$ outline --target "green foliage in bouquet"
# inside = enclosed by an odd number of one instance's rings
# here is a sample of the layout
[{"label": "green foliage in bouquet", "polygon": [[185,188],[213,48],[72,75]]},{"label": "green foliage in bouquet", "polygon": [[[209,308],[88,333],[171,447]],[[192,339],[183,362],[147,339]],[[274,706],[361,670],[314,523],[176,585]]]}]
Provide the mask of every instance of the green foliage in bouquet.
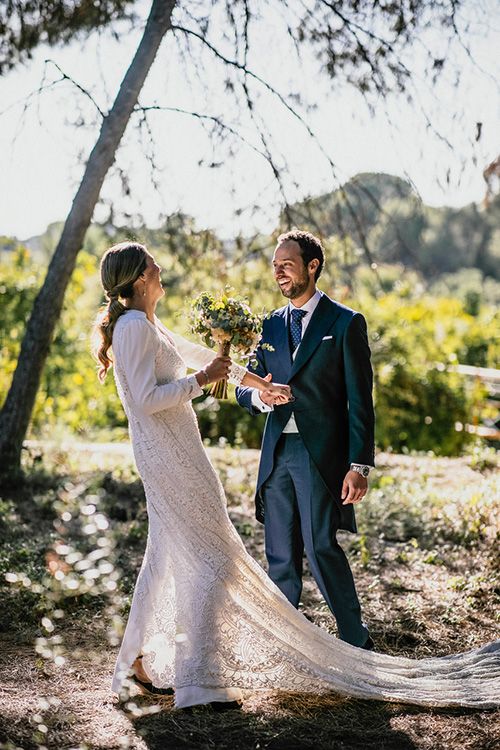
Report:
[{"label": "green foliage in bouquet", "polygon": [[[224,292],[214,295],[206,291],[202,292],[193,302],[191,310],[191,332],[198,334],[209,348],[217,347],[219,354],[223,356],[228,356],[232,346],[241,357],[251,361],[256,348],[261,336],[262,324],[265,314],[256,314],[252,312],[246,300],[239,297],[229,296],[230,289],[226,288]],[[223,399],[227,398],[227,382],[223,380],[214,384],[210,393],[215,397]]]}]

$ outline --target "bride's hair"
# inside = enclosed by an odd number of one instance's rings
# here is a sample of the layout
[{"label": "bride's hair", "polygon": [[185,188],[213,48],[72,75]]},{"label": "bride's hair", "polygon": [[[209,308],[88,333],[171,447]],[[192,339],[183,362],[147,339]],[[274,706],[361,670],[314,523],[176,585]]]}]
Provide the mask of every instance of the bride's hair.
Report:
[{"label": "bride's hair", "polygon": [[123,242],[113,246],[107,250],[101,261],[100,269],[101,281],[107,302],[99,311],[94,327],[92,350],[94,356],[101,365],[98,371],[98,378],[103,382],[112,361],[107,353],[112,345],[113,330],[118,319],[127,309],[118,298],[129,299],[133,297],[134,293],[133,284],[146,269],[147,261],[147,254],[146,249],[143,245],[133,242]]}]

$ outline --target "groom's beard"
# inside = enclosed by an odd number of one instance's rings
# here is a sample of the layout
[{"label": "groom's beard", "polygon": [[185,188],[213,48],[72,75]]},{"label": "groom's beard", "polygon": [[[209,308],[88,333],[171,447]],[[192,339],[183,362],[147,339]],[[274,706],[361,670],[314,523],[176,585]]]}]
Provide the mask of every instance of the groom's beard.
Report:
[{"label": "groom's beard", "polygon": [[282,295],[289,299],[293,300],[303,295],[307,290],[309,283],[309,278],[305,273],[303,278],[295,282],[291,282],[289,286],[285,289],[281,287],[280,288]]}]

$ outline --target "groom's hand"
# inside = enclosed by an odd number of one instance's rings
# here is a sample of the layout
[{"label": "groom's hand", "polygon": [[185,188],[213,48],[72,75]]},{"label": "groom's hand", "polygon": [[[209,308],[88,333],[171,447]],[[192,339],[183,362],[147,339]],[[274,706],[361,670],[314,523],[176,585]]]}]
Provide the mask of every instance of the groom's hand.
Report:
[{"label": "groom's hand", "polygon": [[341,497],[343,501],[343,505],[359,503],[367,493],[368,487],[368,483],[367,479],[357,472],[353,471],[348,471],[344,479]]},{"label": "groom's hand", "polygon": [[287,403],[293,399],[290,387],[288,385],[274,384],[272,382],[272,374],[270,373],[263,378],[270,384],[270,388],[260,392],[260,398],[267,406],[274,406]]},{"label": "groom's hand", "polygon": [[269,406],[274,406],[276,400],[274,396],[268,391],[261,391],[259,395],[263,403],[264,403]]}]

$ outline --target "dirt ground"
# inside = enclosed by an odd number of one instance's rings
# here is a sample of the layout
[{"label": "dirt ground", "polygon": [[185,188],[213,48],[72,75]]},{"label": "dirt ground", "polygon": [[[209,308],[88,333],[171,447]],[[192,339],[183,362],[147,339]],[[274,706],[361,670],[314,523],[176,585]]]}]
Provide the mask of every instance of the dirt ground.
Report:
[{"label": "dirt ground", "polygon": [[[51,750],[126,748],[160,750],[183,748],[226,750],[292,750],[306,748],[337,750],[495,750],[500,747],[500,711],[422,709],[405,705],[347,699],[330,694],[322,697],[274,692],[246,694],[242,711],[218,715],[203,707],[190,714],[174,710],[172,698],[158,699],[137,695],[124,706],[110,692],[110,680],[117,648],[109,645],[106,609],[89,607],[69,612],[62,630],[66,660],[60,667],[36,653],[32,641],[42,633],[34,626],[13,621],[0,635],[0,747],[6,750],[44,748]],[[497,543],[490,533],[467,537],[467,530],[458,532],[455,527],[466,512],[471,529],[476,519],[470,515],[479,502],[464,494],[464,488],[477,487],[479,495],[494,491],[493,469],[474,466],[470,460],[385,455],[379,457],[379,466],[366,511],[360,512],[360,536],[342,535],[343,544],[350,557],[365,619],[379,651],[416,658],[454,653],[478,646],[498,637],[499,581]],[[231,516],[250,552],[264,565],[261,528],[252,515],[252,489],[258,456],[255,451],[232,451],[213,450],[211,454],[226,487]],[[424,518],[427,531],[408,525],[405,502],[396,509],[397,498],[410,497],[415,490],[415,502],[430,502],[441,511],[434,518],[445,516],[448,498],[462,497],[463,510],[458,521],[450,520],[448,532],[435,536],[431,516]],[[309,575],[305,578],[303,611],[319,625],[335,633],[335,623]],[[90,472],[107,472],[118,458],[98,455],[82,447],[78,460]],[[140,563],[141,541],[131,558],[130,581]],[[125,516],[122,522],[124,535],[137,520]],[[129,498],[125,493],[120,501],[125,506]],[[117,481],[109,491],[121,490]],[[392,503],[394,515],[388,515]]]}]

